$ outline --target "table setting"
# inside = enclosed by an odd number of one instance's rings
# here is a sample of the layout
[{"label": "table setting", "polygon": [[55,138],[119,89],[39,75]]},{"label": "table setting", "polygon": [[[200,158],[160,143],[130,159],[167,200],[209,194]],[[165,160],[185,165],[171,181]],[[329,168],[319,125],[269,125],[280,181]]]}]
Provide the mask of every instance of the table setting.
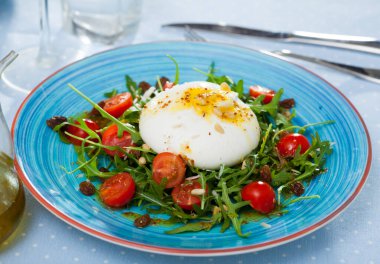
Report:
[{"label": "table setting", "polygon": [[322,1],[163,1],[30,0],[2,0],[0,4],[0,109],[0,264],[19,263],[213,263],[221,261],[228,263],[379,263],[380,229],[376,225],[380,210],[377,205],[379,183],[380,139],[379,103],[380,93],[380,4],[375,0],[330,2]]}]

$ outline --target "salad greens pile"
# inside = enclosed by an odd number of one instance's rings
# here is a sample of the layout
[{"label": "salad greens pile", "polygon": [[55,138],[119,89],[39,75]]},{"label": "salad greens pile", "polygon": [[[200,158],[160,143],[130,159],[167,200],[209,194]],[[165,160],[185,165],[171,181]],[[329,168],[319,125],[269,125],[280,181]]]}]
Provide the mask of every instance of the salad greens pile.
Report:
[{"label": "salad greens pile", "polygon": [[[221,233],[232,227],[240,237],[247,237],[251,232],[243,232],[242,225],[250,221],[269,216],[280,216],[287,212],[287,205],[305,199],[320,198],[316,195],[294,197],[294,186],[302,187],[307,186],[309,181],[326,171],[324,167],[326,158],[332,151],[330,142],[321,140],[318,133],[312,134],[307,129],[312,126],[329,124],[333,121],[298,126],[292,123],[296,115],[296,109],[282,106],[281,99],[284,92],[282,88],[276,92],[271,102],[264,104],[264,95],[254,98],[245,92],[243,80],[235,81],[225,75],[218,75],[214,62],[206,73],[196,69],[195,70],[204,74],[209,82],[220,84],[227,83],[243,102],[249,106],[256,115],[261,129],[261,137],[258,147],[245,157],[242,163],[235,166],[229,167],[223,165],[217,170],[203,170],[187,164],[187,177],[199,175],[199,181],[203,189],[208,188],[208,192],[201,195],[201,202],[200,206],[195,205],[192,211],[184,210],[174,202],[171,195],[165,187],[165,182],[157,183],[152,179],[152,161],[157,154],[151,148],[145,148],[138,130],[139,116],[142,108],[158,92],[164,89],[158,80],[158,89],[149,96],[130,76],[126,76],[126,87],[133,97],[133,105],[121,117],[116,118],[107,113],[101,106],[94,102],[72,85],[68,86],[91,104],[98,113],[95,117],[92,111],[81,113],[56,126],[54,130],[60,133],[62,141],[67,142],[68,132],[61,129],[65,126],[70,125],[75,126],[85,131],[89,135],[86,139],[69,135],[82,141],[82,146],[74,146],[78,155],[77,168],[67,173],[82,171],[89,181],[93,182],[97,188],[102,184],[100,180],[108,178],[120,172],[127,172],[131,174],[136,184],[136,191],[133,199],[127,207],[138,206],[143,209],[154,218],[154,214],[166,214],[169,218],[165,223],[183,223],[166,233],[171,234],[187,232],[207,231],[214,227],[219,226]],[[241,189],[252,181],[266,180],[277,192],[277,204],[275,209],[267,215],[254,212],[250,205],[249,201],[244,201],[241,196]],[[129,132],[135,144],[126,150],[116,146],[112,147],[103,145],[100,136],[86,125],[82,118],[94,118],[101,126],[100,133],[112,124],[117,124],[119,137],[125,131]],[[305,153],[301,153],[299,147],[292,159],[281,157],[278,153],[276,145],[284,134],[296,132],[302,134],[306,133],[311,140],[310,147]],[[116,150],[125,152],[126,158],[108,156],[103,149]],[[146,164],[141,164],[138,157],[134,156],[132,151],[138,151],[145,160]],[[176,68],[175,83],[179,83],[179,74],[178,65],[173,58]],[[121,91],[114,90],[105,94],[105,97],[112,97]],[[105,167],[106,171],[99,169]]]}]

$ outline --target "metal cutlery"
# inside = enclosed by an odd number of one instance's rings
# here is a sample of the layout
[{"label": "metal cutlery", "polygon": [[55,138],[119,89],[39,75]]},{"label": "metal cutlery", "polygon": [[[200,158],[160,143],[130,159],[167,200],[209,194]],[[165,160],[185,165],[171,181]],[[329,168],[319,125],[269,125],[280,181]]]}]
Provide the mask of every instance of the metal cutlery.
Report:
[{"label": "metal cutlery", "polygon": [[245,35],[263,38],[278,39],[290,42],[294,42],[328,46],[354,50],[369,53],[380,54],[380,40],[371,37],[340,35],[317,33],[300,31],[288,32],[275,32],[237,26],[229,25],[222,23],[217,24],[203,23],[173,23],[164,25],[162,27],[174,27],[181,28],[190,27],[194,29],[199,29],[209,31]]},{"label": "metal cutlery", "polygon": [[363,79],[378,83],[380,83],[380,69],[361,67],[344,64],[330,61],[314,57],[307,56],[291,52],[288,50],[282,50],[278,51],[272,51],[268,54],[274,54],[282,56],[295,58],[314,63],[323,65],[330,68],[348,73]]},{"label": "metal cutlery", "polygon": [[[277,55],[283,57],[290,57],[307,61],[318,64],[335,69],[335,70],[342,71],[360,78],[377,83],[380,83],[380,69],[376,69],[354,66],[330,61],[304,55],[294,53],[289,51],[290,50],[269,51],[260,50],[260,52],[273,56],[273,55]],[[199,42],[207,42],[207,40],[192,29],[190,26],[187,25],[184,27],[185,31],[185,37],[187,40]]]}]

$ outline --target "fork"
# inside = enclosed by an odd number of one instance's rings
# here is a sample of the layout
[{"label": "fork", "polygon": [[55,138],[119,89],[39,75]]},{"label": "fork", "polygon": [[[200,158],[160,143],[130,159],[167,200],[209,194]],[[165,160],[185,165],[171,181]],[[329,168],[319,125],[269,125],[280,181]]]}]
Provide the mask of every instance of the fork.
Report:
[{"label": "fork", "polygon": [[[260,52],[273,56],[280,57],[286,59],[283,57],[290,57],[322,65],[339,71],[347,73],[362,79],[380,84],[380,69],[369,68],[361,67],[339,63],[330,61],[308,56],[298,54],[291,52],[288,50],[268,51],[260,50]],[[189,26],[185,26],[185,39],[189,41],[200,42],[207,42],[207,40],[196,32]]]}]

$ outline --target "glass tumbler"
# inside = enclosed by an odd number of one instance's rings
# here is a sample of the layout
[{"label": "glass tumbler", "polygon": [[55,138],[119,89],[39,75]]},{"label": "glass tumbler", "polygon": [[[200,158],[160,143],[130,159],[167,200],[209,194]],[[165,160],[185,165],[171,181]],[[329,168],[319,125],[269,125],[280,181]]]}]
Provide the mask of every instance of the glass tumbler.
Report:
[{"label": "glass tumbler", "polygon": [[108,45],[114,44],[118,39],[129,36],[129,37],[133,36],[137,29],[140,18],[142,0],[83,0],[79,1],[73,0],[62,0],[63,12],[63,22],[65,30],[77,36],[85,43],[99,42]]},{"label": "glass tumbler", "polygon": [[25,197],[22,184],[14,169],[13,158],[13,147],[8,128],[0,106],[0,244],[5,241],[14,232],[22,217],[25,206]]}]

